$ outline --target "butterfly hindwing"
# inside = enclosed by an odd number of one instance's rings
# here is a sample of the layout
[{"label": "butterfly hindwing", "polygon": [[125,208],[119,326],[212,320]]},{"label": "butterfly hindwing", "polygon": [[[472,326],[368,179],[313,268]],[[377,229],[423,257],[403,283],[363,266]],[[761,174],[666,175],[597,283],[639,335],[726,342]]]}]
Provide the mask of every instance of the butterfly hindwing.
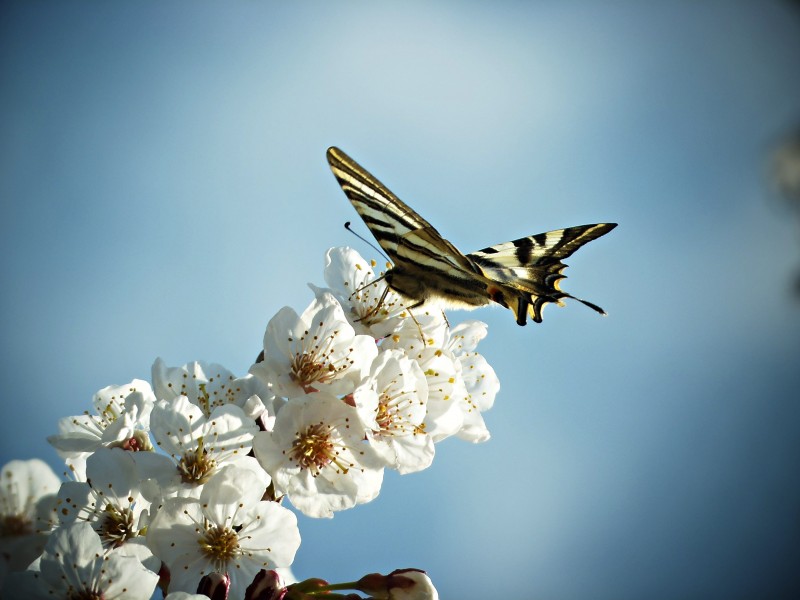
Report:
[{"label": "butterfly hindwing", "polygon": [[617,224],[600,224],[586,225],[551,231],[491,246],[467,255],[478,262],[484,261],[489,264],[511,267],[523,265],[530,265],[567,258],[583,245],[603,235],[615,227]]},{"label": "butterfly hindwing", "polygon": [[529,314],[535,322],[542,322],[541,310],[548,303],[560,303],[563,298],[573,298],[605,315],[603,310],[594,304],[567,294],[559,289],[559,281],[567,276],[561,273],[568,266],[561,261],[571,255],[583,245],[611,231],[617,224],[605,223],[579,226],[542,233],[495,245],[466,255],[480,267],[486,277],[500,284],[500,288],[509,287],[519,292],[509,294],[512,298],[510,307],[520,319],[520,309],[513,297],[518,296],[529,304],[521,312]]},{"label": "butterfly hindwing", "polygon": [[595,224],[556,230],[499,244],[465,255],[440,235],[434,227],[404,203],[373,176],[340,150],[333,147],[327,151],[328,162],[341,187],[365,223],[394,264],[384,275],[388,286],[419,305],[432,297],[461,308],[473,308],[494,301],[511,310],[520,325],[524,325],[528,316],[540,323],[543,305],[553,302],[561,304],[563,298],[573,298],[605,315],[598,306],[561,291],[558,286],[565,265],[562,261],[583,245],[613,229],[617,224]]}]

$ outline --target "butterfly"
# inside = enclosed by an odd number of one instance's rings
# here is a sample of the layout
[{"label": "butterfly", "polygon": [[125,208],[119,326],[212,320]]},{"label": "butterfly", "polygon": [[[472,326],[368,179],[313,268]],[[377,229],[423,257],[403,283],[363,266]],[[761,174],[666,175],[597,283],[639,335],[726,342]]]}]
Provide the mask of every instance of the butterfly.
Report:
[{"label": "butterfly", "polygon": [[491,246],[470,254],[463,254],[428,222],[403,202],[373,176],[340,149],[332,147],[327,150],[327,160],[342,189],[393,264],[382,276],[388,287],[411,301],[410,309],[432,300],[449,307],[471,309],[494,302],[513,311],[518,325],[526,325],[528,315],[536,323],[542,322],[542,308],[549,303],[563,304],[563,298],[575,299],[605,316],[605,311],[597,305],[573,296],[558,289],[566,265],[562,261],[583,245],[611,231],[617,223],[584,225],[546,232]]}]

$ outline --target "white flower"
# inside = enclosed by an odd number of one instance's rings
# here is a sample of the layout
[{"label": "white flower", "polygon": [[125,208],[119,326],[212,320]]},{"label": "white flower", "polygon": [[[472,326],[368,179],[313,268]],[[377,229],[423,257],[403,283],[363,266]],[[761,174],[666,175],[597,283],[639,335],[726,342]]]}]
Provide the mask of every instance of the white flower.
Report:
[{"label": "white flower", "polygon": [[452,435],[473,442],[483,442],[491,437],[481,414],[492,406],[500,384],[494,371],[482,356],[474,351],[479,341],[487,334],[487,324],[477,321],[468,321],[452,328],[437,326],[435,318],[429,326],[424,327],[426,342],[425,346],[407,323],[397,332],[385,340],[381,348],[401,348],[419,363],[425,373],[429,388],[428,413],[425,424],[427,432],[438,442]]},{"label": "white flower", "polygon": [[351,393],[377,353],[375,341],[371,336],[356,335],[352,326],[347,322],[341,306],[331,293],[321,293],[300,316],[291,307],[284,307],[269,322],[264,338],[264,360],[252,366],[250,370],[254,375],[270,385],[276,394],[289,398],[313,391],[325,391],[335,394],[346,394]]},{"label": "white flower", "polygon": [[129,384],[105,387],[94,394],[92,401],[96,413],[63,418],[59,420],[59,434],[48,437],[48,441],[76,474],[77,479],[82,479],[86,458],[99,447],[119,447],[133,451],[153,449],[148,436],[150,413],[155,401],[155,397],[149,383],[142,380],[135,379]]},{"label": "white flower", "polygon": [[331,248],[326,254],[324,276],[326,283],[342,305],[349,321],[359,333],[368,334],[375,338],[381,338],[395,331],[408,316],[401,297],[386,286],[385,281],[374,274],[375,261],[369,263],[354,249],[347,247]]},{"label": "white flower", "polygon": [[[117,449],[101,448],[88,458],[86,465],[87,482],[65,482],[59,491],[59,507],[58,514],[62,524],[68,524],[77,521],[88,521],[99,535],[103,548],[119,548],[130,541],[140,537],[146,525],[150,503],[143,496],[140,489],[143,478],[132,453]],[[148,565],[158,570],[158,564]]]},{"label": "white flower", "polygon": [[463,427],[464,417],[460,406],[467,394],[461,374],[460,366],[450,353],[439,349],[427,348],[412,357],[418,362],[424,373],[428,384],[428,411],[425,421],[426,431],[433,437],[434,442],[438,442],[458,432]]},{"label": "white flower", "polygon": [[458,356],[475,351],[479,342],[486,337],[488,331],[488,327],[486,323],[475,320],[469,320],[461,323],[450,329],[448,333],[447,339],[443,345],[448,349]]},{"label": "white flower", "polygon": [[434,305],[418,307],[409,311],[409,318],[403,321],[401,327],[385,339],[383,339],[382,347],[403,348],[410,356],[424,348],[442,348],[448,339],[448,333],[449,325],[443,312]]},{"label": "white flower", "polygon": [[258,433],[254,445],[255,454],[262,466],[270,473],[277,488],[287,494],[293,505],[306,515],[314,517],[332,517],[334,511],[343,510],[374,499],[379,493],[383,474],[381,460],[365,441],[365,431],[355,408],[336,397],[325,393],[312,393],[305,396],[290,399],[277,415],[273,431]]},{"label": "white flower", "polygon": [[275,502],[260,500],[265,489],[262,481],[251,471],[229,465],[214,475],[204,486],[199,498],[169,498],[159,511],[148,529],[147,539],[153,552],[167,564],[171,574],[170,591],[195,592],[201,578],[210,573],[226,573],[231,579],[229,598],[243,598],[246,588],[261,569],[289,566],[301,542],[295,514]]},{"label": "white flower", "polygon": [[381,353],[373,362],[370,374],[355,391],[353,396],[356,407],[366,426],[369,441],[388,466],[404,473],[419,471],[430,466],[434,456],[433,439],[425,431],[423,423],[426,417],[428,392],[427,381],[418,363],[406,357],[402,351],[390,349]]},{"label": "white flower", "polygon": [[0,471],[0,557],[4,564],[3,573],[6,569],[14,571],[24,569],[41,553],[45,545],[47,535],[53,524],[53,510],[55,506],[55,495],[62,483],[49,466],[38,458],[25,461],[17,460],[8,462]]},{"label": "white flower", "polygon": [[[169,400],[184,396],[201,409],[206,416],[210,415],[214,408],[230,404],[244,408],[249,416],[256,417],[264,408],[272,409],[271,401],[274,396],[267,386],[250,375],[238,378],[221,365],[199,361],[188,363],[180,367],[167,367],[162,358],[157,358],[152,367],[152,376],[155,393],[158,400]],[[260,411],[253,408],[260,407]]]},{"label": "white flower", "polygon": [[99,538],[89,523],[79,522],[58,528],[51,534],[37,568],[29,572],[23,586],[14,590],[18,597],[51,599],[56,598],[102,598],[106,600],[150,600],[159,579],[158,575],[145,568],[137,557],[122,555],[118,550],[104,552]]},{"label": "white flower", "polygon": [[489,439],[490,434],[484,423],[481,413],[492,407],[500,386],[499,381],[493,369],[483,356],[474,351],[479,341],[486,336],[488,327],[485,323],[478,321],[467,321],[458,325],[451,330],[446,346],[453,354],[461,367],[461,373],[467,393],[460,405],[465,418],[462,426],[456,435],[460,438],[473,442],[482,442]]},{"label": "white flower", "polygon": [[237,405],[227,404],[216,407],[208,418],[201,409],[183,395],[173,400],[160,400],[152,411],[152,433],[159,447],[171,457],[173,466],[171,477],[165,473],[158,477],[164,487],[164,495],[171,495],[181,488],[185,491],[203,484],[221,467],[234,462],[242,466],[261,473],[265,481],[264,486],[269,484],[267,475],[252,457],[248,457],[258,426]]}]

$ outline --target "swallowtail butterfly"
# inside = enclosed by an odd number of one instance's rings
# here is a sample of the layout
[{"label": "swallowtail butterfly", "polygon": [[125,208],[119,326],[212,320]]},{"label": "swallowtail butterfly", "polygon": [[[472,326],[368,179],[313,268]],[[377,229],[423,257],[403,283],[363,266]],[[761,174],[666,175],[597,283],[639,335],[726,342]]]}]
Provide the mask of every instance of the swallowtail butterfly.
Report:
[{"label": "swallowtail butterfly", "polygon": [[542,321],[542,309],[548,302],[563,305],[563,298],[572,298],[605,315],[603,309],[592,303],[575,297],[558,289],[566,266],[562,261],[583,245],[611,231],[617,224],[607,223],[578,226],[539,234],[499,244],[465,255],[439,234],[437,230],[340,149],[331,146],[327,152],[328,162],[342,189],[378,242],[394,263],[383,276],[390,289],[413,301],[409,309],[433,299],[449,307],[471,309],[494,302],[513,311],[518,325],[525,325],[528,315],[537,323]]}]

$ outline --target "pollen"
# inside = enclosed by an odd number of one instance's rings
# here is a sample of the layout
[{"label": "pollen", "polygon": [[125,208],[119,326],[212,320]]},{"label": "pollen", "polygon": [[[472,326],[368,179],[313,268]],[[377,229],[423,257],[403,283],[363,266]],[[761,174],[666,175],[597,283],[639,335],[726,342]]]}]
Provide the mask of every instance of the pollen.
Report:
[{"label": "pollen", "polygon": [[316,382],[322,382],[332,378],[331,374],[336,372],[335,366],[315,354],[304,352],[295,355],[291,368],[291,379],[301,386],[305,388]]},{"label": "pollen", "polygon": [[320,423],[308,427],[305,431],[299,434],[292,445],[291,456],[302,468],[310,470],[315,476],[324,468],[335,462],[345,474],[348,469],[337,463],[337,455],[336,446],[331,435],[331,427]]},{"label": "pollen", "polygon": [[[292,380],[307,391],[312,391],[314,383],[326,383],[337,378],[339,372],[346,370],[353,361],[348,362],[346,357],[337,357],[335,343],[340,331],[336,330],[322,339],[315,335],[309,338],[307,331],[299,342],[307,344],[309,339],[314,342],[312,346],[295,353],[291,360],[291,369],[290,376]],[[325,323],[319,323],[319,329],[323,328]]]},{"label": "pollen", "polygon": [[216,470],[217,464],[215,460],[209,456],[207,450],[204,449],[202,439],[195,450],[186,451],[181,459],[177,467],[183,482],[191,484],[204,484]]},{"label": "pollen", "polygon": [[389,400],[384,396],[382,396],[379,403],[376,419],[381,431],[386,432],[397,427],[393,425],[395,415],[389,403]]},{"label": "pollen", "polygon": [[208,528],[198,540],[201,552],[208,558],[213,561],[216,565],[221,566],[238,556],[241,552],[238,536],[235,531],[222,526],[214,526]]},{"label": "pollen", "polygon": [[129,508],[121,508],[109,503],[106,506],[102,515],[100,536],[105,547],[112,548],[117,548],[121,546],[128,540],[137,536],[138,533],[135,527],[133,513]]}]

